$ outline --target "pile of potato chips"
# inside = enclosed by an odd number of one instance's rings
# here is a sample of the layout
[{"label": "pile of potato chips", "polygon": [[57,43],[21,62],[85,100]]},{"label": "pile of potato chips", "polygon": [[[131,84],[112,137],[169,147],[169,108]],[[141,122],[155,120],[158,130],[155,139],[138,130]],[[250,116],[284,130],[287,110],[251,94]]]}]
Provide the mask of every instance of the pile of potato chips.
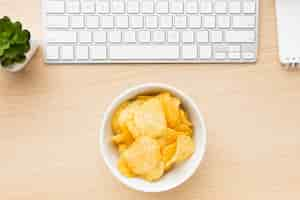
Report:
[{"label": "pile of potato chips", "polygon": [[118,164],[118,168],[122,174],[128,177],[139,177],[149,181],[154,181],[159,179],[164,173],[171,169],[174,164],[179,163],[189,158],[194,153],[194,143],[192,139],[192,132],[193,134],[192,124],[189,120],[185,111],[181,108],[179,99],[166,92],[153,96],[138,96],[133,100],[122,103],[114,114],[112,120],[112,127],[114,134],[112,141],[117,145],[120,155]]}]

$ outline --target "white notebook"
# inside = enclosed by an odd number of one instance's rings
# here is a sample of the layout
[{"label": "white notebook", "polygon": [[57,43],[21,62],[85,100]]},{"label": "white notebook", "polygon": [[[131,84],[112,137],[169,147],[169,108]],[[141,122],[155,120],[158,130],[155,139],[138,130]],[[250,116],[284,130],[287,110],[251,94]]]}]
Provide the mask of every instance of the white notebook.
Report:
[{"label": "white notebook", "polygon": [[286,64],[291,66],[295,66],[295,65],[300,63],[300,0],[276,0],[276,6],[278,37],[279,51],[280,61],[282,64]]}]

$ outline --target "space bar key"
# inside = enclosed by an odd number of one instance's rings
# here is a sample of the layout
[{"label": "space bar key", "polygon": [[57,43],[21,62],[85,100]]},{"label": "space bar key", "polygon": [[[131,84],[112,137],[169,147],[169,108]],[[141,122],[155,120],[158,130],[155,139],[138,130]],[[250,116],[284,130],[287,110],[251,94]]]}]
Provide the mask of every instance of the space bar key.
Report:
[{"label": "space bar key", "polygon": [[159,59],[178,59],[179,55],[179,48],[178,46],[166,45],[116,45],[118,46],[113,45],[115,46],[110,46],[109,53],[110,51],[110,59],[128,60]]}]

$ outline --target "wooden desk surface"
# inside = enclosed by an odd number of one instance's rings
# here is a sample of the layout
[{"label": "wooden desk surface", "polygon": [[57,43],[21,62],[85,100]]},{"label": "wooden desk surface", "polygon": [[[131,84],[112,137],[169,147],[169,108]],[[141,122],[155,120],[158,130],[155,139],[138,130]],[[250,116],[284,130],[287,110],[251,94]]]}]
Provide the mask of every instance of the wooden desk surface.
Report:
[{"label": "wooden desk surface", "polygon": [[[300,198],[300,119],[300,74],[296,72],[288,72],[281,70],[278,60],[274,8],[274,0],[261,0],[260,37],[261,41],[259,50],[260,54],[258,63],[249,65],[229,64],[212,65],[208,64],[197,65],[109,65],[105,66],[85,65],[48,66],[43,63],[41,50],[37,54],[24,72],[17,74],[0,72],[0,200],[26,199],[78,200],[87,199],[92,200],[96,199],[151,200],[161,199],[176,200],[212,200],[216,199],[237,200],[269,199],[276,200]],[[163,82],[176,86],[192,96],[203,111],[208,129],[208,147],[204,162],[195,175],[186,183],[173,191],[160,194],[145,194],[129,190],[114,179],[104,164],[98,153],[98,134],[101,114],[114,97],[127,87],[146,82]],[[23,21],[30,29],[35,37],[41,39],[40,0],[0,0],[0,13]]]}]

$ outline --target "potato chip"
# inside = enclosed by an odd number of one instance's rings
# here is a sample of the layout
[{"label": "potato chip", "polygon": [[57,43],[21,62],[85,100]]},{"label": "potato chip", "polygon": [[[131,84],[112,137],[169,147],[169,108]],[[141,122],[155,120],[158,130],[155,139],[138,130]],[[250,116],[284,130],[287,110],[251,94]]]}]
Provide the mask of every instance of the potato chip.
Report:
[{"label": "potato chip", "polygon": [[176,163],[181,162],[189,158],[193,153],[195,148],[194,143],[191,137],[190,136],[180,135],[177,139],[176,152],[174,156],[175,158],[176,156]]},{"label": "potato chip", "polygon": [[189,120],[187,116],[186,112],[181,109],[180,110],[180,121],[184,124],[190,127],[192,126],[192,124]]},{"label": "potato chip", "polygon": [[113,115],[112,118],[112,129],[115,135],[116,134],[121,134],[122,132],[120,127],[119,118],[121,112],[127,107],[129,103],[127,101],[123,103],[117,108],[117,109]]},{"label": "potato chip", "polygon": [[134,119],[131,119],[126,122],[126,123],[128,130],[131,134],[133,137],[134,138],[136,138],[141,135],[139,130],[137,128],[135,124]]},{"label": "potato chip", "polygon": [[189,158],[193,153],[195,148],[194,143],[191,137],[189,136],[181,135],[177,137],[176,147],[176,151],[174,155],[171,160],[167,162],[166,167],[167,168],[171,166],[171,165],[175,163],[179,163]]},{"label": "potato chip", "polygon": [[151,98],[143,103],[135,112],[134,115],[134,123],[136,127],[136,128],[141,136],[149,136],[153,138],[157,138],[162,136],[167,126],[166,125],[166,121],[163,109],[161,104],[159,100],[155,98]]},{"label": "potato chip", "polygon": [[116,144],[128,144],[128,145],[132,143],[134,141],[132,135],[127,131],[125,132],[124,132],[120,134],[115,135],[112,137],[112,141]]},{"label": "potato chip", "polygon": [[176,151],[176,143],[173,143],[168,145],[164,148],[163,149],[162,154],[162,158],[163,162],[167,163],[167,162],[171,160],[174,155]]},{"label": "potato chip", "polygon": [[127,107],[120,112],[118,121],[120,125],[120,127],[123,132],[124,128],[126,131],[127,127],[126,122],[133,118],[134,112],[139,109],[139,107],[143,102],[144,101],[135,100],[137,101],[133,101],[128,104]]},{"label": "potato chip", "polygon": [[161,162],[159,162],[157,167],[152,170],[148,173],[144,175],[143,174],[143,178],[149,181],[153,181],[157,180],[163,175],[164,171],[164,164],[161,160]]},{"label": "potato chip", "polygon": [[124,144],[119,144],[118,146],[118,150],[120,154],[124,152],[128,147],[128,145]]},{"label": "potato chip", "polygon": [[122,143],[122,142],[124,138],[124,134],[121,133],[121,134],[114,135],[112,138],[112,140],[115,144],[119,144]]},{"label": "potato chip", "polygon": [[145,101],[151,99],[149,98],[153,98],[153,96],[149,96],[141,95],[139,97],[138,95],[136,99],[139,100],[144,100]]},{"label": "potato chip", "polygon": [[133,120],[134,113],[143,102],[144,101],[138,100],[134,100],[136,101],[129,102],[127,106],[122,109],[119,114],[118,120],[117,121],[119,125],[119,128],[122,133],[131,134],[134,138],[134,134],[139,134],[135,132],[132,132],[134,128],[135,127],[131,124],[130,124]]},{"label": "potato chip", "polygon": [[125,176],[128,177],[132,177],[136,176],[134,174],[130,169],[127,164],[125,160],[121,157],[118,162],[118,167],[119,171]]},{"label": "potato chip", "polygon": [[193,129],[192,128],[192,124],[189,120],[186,113],[185,113],[181,108],[179,112],[180,114],[180,120],[178,124],[174,127],[174,130],[187,133],[191,136],[192,136]]},{"label": "potato chip", "polygon": [[128,165],[128,166],[132,171],[133,172],[138,175],[144,175],[149,173],[158,166],[158,164],[161,160],[160,148],[158,142],[150,137],[146,136],[142,136],[142,137],[137,138],[133,144],[125,151],[121,155],[124,159]]},{"label": "potato chip", "polygon": [[111,139],[117,146],[120,156],[118,163],[118,169],[125,177],[139,177],[149,181],[154,181],[159,179],[167,171],[171,169],[174,164],[179,163],[187,159],[193,154],[195,146],[191,137],[193,130],[192,124],[183,108],[180,107],[180,100],[169,93],[165,92],[154,96],[137,96],[134,100],[128,101],[120,105],[113,115],[111,124],[114,134]]},{"label": "potato chip", "polygon": [[165,134],[158,140],[161,148],[163,148],[168,145],[174,143],[176,143],[177,137],[180,135],[189,135],[191,134],[187,132],[177,131],[170,128],[168,128],[165,130]]},{"label": "potato chip", "polygon": [[173,157],[176,151],[176,143],[172,143],[174,144],[170,144],[163,148],[162,155],[162,159],[164,164],[164,168],[167,172],[171,167],[171,164],[173,164],[168,162],[173,158]]},{"label": "potato chip", "polygon": [[163,107],[166,118],[166,119],[168,126],[168,127],[173,128],[177,126],[175,125],[178,125],[180,118],[180,114],[179,110],[180,106],[180,100],[176,98],[171,96],[170,93],[163,93],[159,95],[158,94],[158,99],[159,99]]},{"label": "potato chip", "polygon": [[193,131],[191,127],[185,124],[182,123],[180,124],[175,127],[174,126],[174,130],[181,132],[184,132],[190,135],[191,136]]}]

